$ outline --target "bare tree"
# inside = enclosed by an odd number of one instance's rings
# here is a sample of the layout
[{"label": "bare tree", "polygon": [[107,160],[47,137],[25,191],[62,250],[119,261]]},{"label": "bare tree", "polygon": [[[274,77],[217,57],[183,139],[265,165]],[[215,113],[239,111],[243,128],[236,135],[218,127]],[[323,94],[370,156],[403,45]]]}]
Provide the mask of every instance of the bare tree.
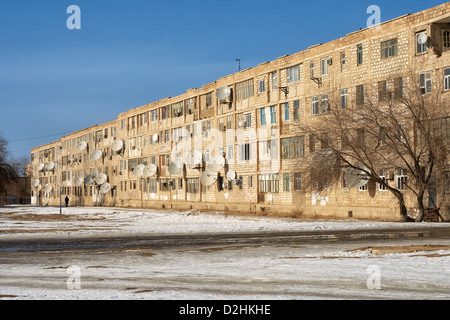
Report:
[{"label": "bare tree", "polygon": [[[409,91],[395,90],[391,93],[385,90],[378,90],[375,95],[370,95],[371,91],[367,89],[364,97],[359,96],[351,107],[343,108],[341,103],[331,102],[321,108],[325,108],[324,115],[297,124],[310,136],[310,141],[315,140],[320,142],[322,151],[314,157],[311,163],[311,182],[323,183],[340,176],[343,169],[352,170],[360,174],[360,179],[369,182],[376,183],[392,193],[398,201],[400,215],[403,221],[413,221],[408,214],[404,191],[408,190],[415,196],[418,212],[415,221],[423,221],[425,206],[424,195],[434,187],[436,174],[443,172],[449,153],[448,141],[444,139],[442,120],[448,117],[444,101],[439,89],[433,94],[424,94],[417,88],[413,88]],[[395,173],[402,178],[391,184]]]}]

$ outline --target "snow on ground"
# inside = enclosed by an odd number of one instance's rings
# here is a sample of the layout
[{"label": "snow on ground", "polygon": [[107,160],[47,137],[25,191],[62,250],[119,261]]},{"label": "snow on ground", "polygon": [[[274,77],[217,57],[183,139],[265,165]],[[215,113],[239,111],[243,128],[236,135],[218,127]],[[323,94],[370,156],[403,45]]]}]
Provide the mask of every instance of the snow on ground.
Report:
[{"label": "snow on ground", "polygon": [[[409,253],[395,253],[378,256],[365,249],[367,242],[335,243],[325,242],[310,244],[262,246],[255,245],[241,246],[172,248],[149,250],[127,250],[116,252],[101,249],[90,252],[73,251],[24,253],[18,252],[0,253],[0,299],[166,299],[266,299],[270,300],[285,299],[450,299],[450,250]],[[59,207],[8,206],[0,208],[0,240],[29,237],[59,237],[110,234],[226,232],[273,230],[314,230],[323,229],[336,230],[408,227],[413,230],[418,226],[430,225],[438,228],[446,225],[433,223],[407,224],[388,222],[304,220],[247,216],[235,216],[216,213],[201,213],[191,210],[185,212],[97,207],[93,208],[77,207],[63,208],[63,215],[59,215]],[[447,240],[428,240],[424,238],[378,240],[377,245],[450,244]],[[79,269],[80,289],[69,288],[70,270],[71,265]]]},{"label": "snow on ground", "polygon": [[[401,226],[414,228],[418,224],[407,224],[392,222],[374,222],[350,220],[335,221],[319,220],[303,220],[288,218],[277,218],[269,217],[229,215],[222,213],[203,213],[192,210],[182,212],[169,210],[164,211],[145,209],[133,209],[102,207],[63,207],[61,216],[59,207],[17,206],[0,207],[0,237],[6,237],[29,236],[34,237],[54,234],[85,235],[108,232],[135,233],[181,233],[204,232],[228,232],[272,230],[339,230],[393,228]],[[427,225],[439,227],[441,224],[431,223],[422,223],[421,226]]]}]

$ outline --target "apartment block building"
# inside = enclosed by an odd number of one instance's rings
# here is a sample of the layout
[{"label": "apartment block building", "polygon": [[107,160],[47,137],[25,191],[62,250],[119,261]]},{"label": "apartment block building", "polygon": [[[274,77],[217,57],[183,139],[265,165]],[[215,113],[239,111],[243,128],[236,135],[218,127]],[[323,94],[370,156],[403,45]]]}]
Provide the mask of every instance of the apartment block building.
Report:
[{"label": "apartment block building", "polygon": [[[297,122],[325,121],[330,103],[338,103],[344,108],[356,106],[366,95],[383,91],[399,94],[405,88],[418,86],[424,95],[439,90],[450,104],[450,2],[418,13],[406,15],[383,23],[377,27],[362,29],[325,44],[320,44],[294,54],[285,56],[221,78],[200,88],[190,89],[181,95],[160,100],[119,114],[115,120],[71,133],[54,142],[36,148],[31,151],[31,162],[33,170],[32,203],[46,205],[59,205],[59,196],[69,196],[71,205],[149,208],[219,210],[245,213],[313,217],[349,217],[366,219],[399,220],[398,207],[392,194],[381,189],[370,191],[367,185],[357,188],[349,188],[339,183],[330,186],[323,192],[313,192],[305,187],[302,173],[306,170],[317,147]],[[450,186],[444,184],[437,200],[442,210],[449,206]],[[450,141],[450,107],[446,104],[447,117],[442,119],[448,145]],[[402,170],[395,170],[394,182],[400,184],[407,176]],[[410,208],[416,206],[412,197],[406,197]],[[450,172],[450,162],[446,170]]]}]

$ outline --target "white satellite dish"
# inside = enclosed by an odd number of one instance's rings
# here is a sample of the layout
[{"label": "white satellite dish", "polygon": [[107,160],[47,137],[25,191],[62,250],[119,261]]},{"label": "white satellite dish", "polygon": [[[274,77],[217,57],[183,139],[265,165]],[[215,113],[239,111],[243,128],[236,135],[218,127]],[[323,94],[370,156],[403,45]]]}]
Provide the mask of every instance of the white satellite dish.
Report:
[{"label": "white satellite dish", "polygon": [[101,158],[103,154],[101,150],[97,149],[98,150],[94,150],[91,155],[91,160],[97,160]]},{"label": "white satellite dish", "polygon": [[105,183],[101,185],[100,190],[101,193],[104,194],[108,193],[111,189],[111,185],[109,183]]},{"label": "white satellite dish", "polygon": [[207,186],[211,185],[216,182],[217,178],[217,172],[212,172],[208,170],[205,170],[200,177],[200,180],[202,184]]},{"label": "white satellite dish", "polygon": [[157,143],[159,138],[158,133],[155,133],[152,138],[154,143]]},{"label": "white satellite dish", "polygon": [[227,172],[226,176],[227,180],[232,181],[236,178],[236,172],[232,170],[231,170]]},{"label": "white satellite dish", "polygon": [[426,32],[421,32],[423,33],[419,34],[417,40],[419,44],[423,45],[427,43],[428,38]]},{"label": "white satellite dish", "polygon": [[37,167],[38,171],[40,171],[44,169],[45,165],[44,163],[40,163]]},{"label": "white satellite dish", "polygon": [[87,142],[83,141],[79,141],[77,145],[77,150],[80,151],[84,151],[87,147]]},{"label": "white satellite dish", "polygon": [[226,100],[231,94],[231,89],[229,87],[225,86],[218,89],[217,88],[216,95],[217,99],[222,100]]},{"label": "white satellite dish", "polygon": [[[365,172],[360,169],[349,167],[345,169],[345,180],[348,186],[356,188],[358,188],[364,185],[368,182],[369,177],[368,176]],[[369,170],[365,167],[361,168],[366,171],[368,171]]]},{"label": "white satellite dish", "polygon": [[189,165],[194,166],[200,164],[202,160],[202,154],[200,151],[196,150],[192,151],[194,152],[188,152],[185,158],[185,163]]},{"label": "white satellite dish", "polygon": [[111,150],[117,152],[121,151],[122,150],[124,145],[123,141],[119,139],[119,140],[117,139],[113,141],[111,145]]},{"label": "white satellite dish", "polygon": [[33,179],[32,182],[32,186],[33,188],[37,188],[39,186],[40,182],[40,180],[38,179]]},{"label": "white satellite dish", "polygon": [[241,118],[238,122],[238,127],[243,127],[245,125],[245,121],[242,119]]},{"label": "white satellite dish", "polygon": [[176,175],[180,173],[183,169],[183,163],[179,160],[175,160],[169,164],[169,169],[168,169],[170,174],[172,175]]},{"label": "white satellite dish", "polygon": [[146,177],[150,177],[156,174],[157,169],[155,165],[153,164],[147,164],[143,170],[143,176]]},{"label": "white satellite dish", "polygon": [[95,179],[93,175],[87,175],[85,178],[84,183],[85,181],[85,184],[89,185],[93,184],[94,180]]},{"label": "white satellite dish", "polygon": [[79,176],[75,178],[75,183],[78,187],[79,186],[83,184],[85,180],[82,176]]},{"label": "white satellite dish", "polygon": [[52,190],[53,189],[51,185],[47,184],[46,183],[44,190],[45,193],[50,193]]},{"label": "white satellite dish", "polygon": [[98,185],[101,185],[105,183],[106,182],[108,178],[106,174],[102,173],[100,173],[100,175],[99,173],[95,179],[95,183]]},{"label": "white satellite dish", "polygon": [[224,157],[219,155],[219,156],[212,157],[208,162],[207,166],[209,171],[217,172],[221,170],[225,164],[225,160]]},{"label": "white satellite dish", "polygon": [[55,164],[54,162],[50,162],[46,164],[45,167],[47,170],[53,170],[55,168]]},{"label": "white satellite dish", "polygon": [[138,177],[142,177],[143,175],[143,173],[145,166],[146,165],[140,164],[136,166],[133,170],[133,176]]}]

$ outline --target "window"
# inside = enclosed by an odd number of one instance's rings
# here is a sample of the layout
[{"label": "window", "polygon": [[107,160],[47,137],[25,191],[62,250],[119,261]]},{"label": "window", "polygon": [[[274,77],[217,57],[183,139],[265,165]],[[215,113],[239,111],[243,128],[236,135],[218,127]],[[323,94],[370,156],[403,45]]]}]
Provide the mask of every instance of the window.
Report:
[{"label": "window", "polygon": [[357,105],[361,105],[364,104],[364,85],[361,85],[356,87],[356,101]]},{"label": "window", "polygon": [[327,58],[322,58],[321,61],[321,72],[322,76],[328,75],[329,73],[329,66],[330,60],[327,56]]},{"label": "window", "polygon": [[386,191],[387,189],[385,184],[389,184],[388,183],[388,180],[386,176],[388,174],[387,170],[383,169],[380,169],[378,173],[378,174],[380,178],[383,182],[384,184],[378,183],[378,190],[381,191]]},{"label": "window", "polygon": [[362,44],[358,44],[357,47],[357,65],[362,65],[363,63],[363,48]]},{"label": "window", "polygon": [[287,69],[287,83],[292,83],[296,82],[300,80],[300,70],[299,65],[295,65],[297,66],[293,66]]},{"label": "window", "polygon": [[312,114],[315,115],[319,114],[319,106],[318,97],[313,97],[312,100]]},{"label": "window", "polygon": [[450,31],[446,30],[444,30],[442,35],[443,39],[443,46],[444,50],[446,50],[450,48]]},{"label": "window", "polygon": [[254,85],[253,79],[249,79],[251,80],[244,81],[236,84],[236,99],[238,100],[242,100],[247,99],[250,97],[254,96],[254,89],[253,85]]},{"label": "window", "polygon": [[272,85],[272,91],[278,90],[277,89],[277,77],[278,75],[276,71],[271,73]]},{"label": "window", "polygon": [[295,100],[294,103],[294,120],[299,120],[299,114],[300,102],[299,100]]},{"label": "window", "polygon": [[398,190],[406,190],[407,182],[407,173],[406,169],[398,168],[396,170],[396,186]]},{"label": "window", "polygon": [[394,80],[394,98],[397,99],[402,99],[403,97],[403,78],[397,78],[395,79]]},{"label": "window", "polygon": [[322,97],[320,105],[320,109],[322,110],[319,110],[323,113],[327,113],[328,111],[329,106],[328,99],[328,94],[323,94]]},{"label": "window", "polygon": [[148,192],[152,193],[156,193],[157,191],[157,179],[149,179],[148,188]]},{"label": "window", "polygon": [[287,159],[303,157],[305,156],[305,141],[304,136],[299,136],[301,137],[285,138],[281,139],[281,145],[282,151],[281,149],[282,157],[283,159]]},{"label": "window", "polygon": [[242,161],[246,161],[251,159],[251,151],[250,144],[248,143],[244,144],[239,145],[240,156],[240,160]]},{"label": "window", "polygon": [[381,43],[381,55],[382,59],[385,59],[391,57],[397,56],[398,52],[398,41],[397,39],[393,39],[393,40],[386,41]]},{"label": "window", "polygon": [[283,105],[284,115],[284,119],[285,121],[289,121],[290,120],[289,117],[290,119],[289,114],[289,103],[284,103]]},{"label": "window", "polygon": [[342,89],[341,92],[341,107],[342,109],[346,109],[348,106],[348,89]]},{"label": "window", "polygon": [[227,128],[228,130],[232,129],[232,116],[230,115],[231,116],[227,116]]},{"label": "window", "polygon": [[385,81],[382,81],[378,82],[378,94],[379,102],[382,102],[387,100],[387,82]]},{"label": "window", "polygon": [[270,106],[270,114],[271,124],[276,124],[276,106]]},{"label": "window", "polygon": [[284,173],[283,176],[283,191],[290,191],[290,174],[288,173]]},{"label": "window", "polygon": [[312,60],[310,63],[310,78],[313,79],[314,77],[314,63]]},{"label": "window", "polygon": [[164,178],[162,179],[160,179],[160,191],[170,191],[170,186],[171,182],[170,180],[172,179],[168,179]]},{"label": "window", "polygon": [[192,98],[185,100],[186,112],[186,114],[192,114],[193,111],[195,107],[195,98]]},{"label": "window", "polygon": [[368,183],[366,183],[358,188],[360,192],[361,191],[367,191],[368,189]]},{"label": "window", "polygon": [[244,128],[250,128],[252,125],[252,114],[250,113],[246,114],[245,115],[245,121]]},{"label": "window", "polygon": [[183,115],[183,102],[178,102],[180,103],[172,104],[172,117],[179,117]]},{"label": "window", "polygon": [[341,68],[341,72],[344,72],[345,71],[346,63],[346,54],[345,52],[341,52],[340,54]]},{"label": "window", "polygon": [[258,81],[258,93],[262,93],[265,92],[265,80],[262,80]]},{"label": "window", "polygon": [[186,191],[189,193],[198,193],[198,189],[199,179],[197,178],[187,178],[186,181]]},{"label": "window", "polygon": [[450,68],[445,68],[443,74],[444,72],[444,89],[445,91],[450,90]]},{"label": "window", "polygon": [[427,72],[423,73],[420,73],[419,76],[419,85],[421,94],[424,94],[431,93],[432,89],[432,85],[431,72]]},{"label": "window", "polygon": [[266,124],[266,119],[265,108],[261,108],[260,111],[260,122],[261,126],[267,125]]},{"label": "window", "polygon": [[258,175],[259,191],[261,193],[275,193],[279,192],[279,175],[277,174],[267,174],[263,175]]},{"label": "window", "polygon": [[427,52],[427,41],[424,39],[427,39],[427,33],[426,31],[422,31],[417,33],[416,34],[416,46],[417,54],[421,54]]},{"label": "window", "polygon": [[294,173],[294,191],[300,191],[301,189],[302,181],[301,177],[301,173]]},{"label": "window", "polygon": [[210,92],[211,93],[207,93],[206,96],[206,107],[212,106],[212,93]]}]

